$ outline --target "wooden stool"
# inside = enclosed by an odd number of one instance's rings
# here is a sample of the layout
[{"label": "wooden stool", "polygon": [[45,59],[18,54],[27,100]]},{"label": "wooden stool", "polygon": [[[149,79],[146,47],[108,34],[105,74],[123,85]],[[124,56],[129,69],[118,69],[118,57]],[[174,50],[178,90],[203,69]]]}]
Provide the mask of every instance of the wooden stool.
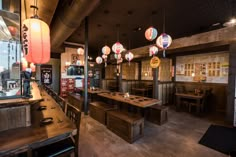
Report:
[{"label": "wooden stool", "polygon": [[144,123],[144,119],[142,117],[135,115],[131,115],[131,114],[115,110],[111,111],[108,111],[107,114],[107,128],[125,140],[130,143],[132,143],[143,136]]},{"label": "wooden stool", "polygon": [[147,109],[146,114],[145,116],[147,120],[156,124],[161,125],[167,122],[168,120],[168,108],[167,106],[155,105],[153,106],[152,106],[148,108]]},{"label": "wooden stool", "polygon": [[90,116],[101,123],[105,125],[107,124],[107,111],[117,109],[114,106],[114,105],[107,104],[103,102],[97,101],[95,102],[91,102],[90,105],[90,113],[89,111]]}]

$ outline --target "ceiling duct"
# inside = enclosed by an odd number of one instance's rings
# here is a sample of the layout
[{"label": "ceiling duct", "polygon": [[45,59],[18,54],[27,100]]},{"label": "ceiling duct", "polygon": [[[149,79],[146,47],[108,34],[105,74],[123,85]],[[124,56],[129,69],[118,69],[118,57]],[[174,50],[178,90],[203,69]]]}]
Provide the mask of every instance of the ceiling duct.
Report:
[{"label": "ceiling duct", "polygon": [[101,0],[73,0],[71,1],[65,0],[64,3],[61,3],[62,5],[57,6],[60,7],[57,11],[58,11],[55,17],[50,29],[51,33],[51,46],[52,50],[54,50],[63,44],[63,43],[80,25],[81,21],[93,11],[97,6],[100,1]]}]

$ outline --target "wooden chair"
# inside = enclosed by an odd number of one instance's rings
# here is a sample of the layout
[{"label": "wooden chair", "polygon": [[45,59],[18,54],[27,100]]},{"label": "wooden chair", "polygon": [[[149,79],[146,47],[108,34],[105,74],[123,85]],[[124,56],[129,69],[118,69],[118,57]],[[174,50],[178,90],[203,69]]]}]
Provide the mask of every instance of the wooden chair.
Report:
[{"label": "wooden chair", "polygon": [[72,136],[60,141],[58,141],[49,145],[33,150],[33,156],[36,157],[59,157],[71,155],[73,153],[75,157],[78,157],[79,155],[79,135],[81,114],[80,110],[69,104],[67,104],[67,110],[66,114],[70,120],[74,122],[77,128],[77,132],[75,136]]}]

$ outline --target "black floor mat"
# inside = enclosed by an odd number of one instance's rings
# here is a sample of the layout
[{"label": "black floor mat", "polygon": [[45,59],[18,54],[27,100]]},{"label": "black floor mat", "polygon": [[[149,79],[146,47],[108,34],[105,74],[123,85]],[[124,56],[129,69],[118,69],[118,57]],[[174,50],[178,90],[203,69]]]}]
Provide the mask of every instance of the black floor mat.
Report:
[{"label": "black floor mat", "polygon": [[201,144],[208,147],[226,154],[228,155],[231,154],[231,156],[234,156],[236,151],[236,128],[232,128],[221,126],[215,125],[211,125],[203,136],[199,142]]}]

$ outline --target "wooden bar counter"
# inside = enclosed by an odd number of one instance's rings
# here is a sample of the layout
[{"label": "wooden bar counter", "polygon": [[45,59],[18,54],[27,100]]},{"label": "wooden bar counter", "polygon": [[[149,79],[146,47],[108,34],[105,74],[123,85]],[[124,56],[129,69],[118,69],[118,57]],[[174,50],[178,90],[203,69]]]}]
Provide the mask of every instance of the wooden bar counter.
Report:
[{"label": "wooden bar counter", "polygon": [[[23,152],[27,152],[29,157],[31,153],[31,150],[36,148],[41,147],[66,138],[72,134],[74,135],[76,132],[76,128],[74,124],[67,118],[65,114],[60,107],[52,98],[52,97],[47,94],[43,89],[41,92],[43,96],[39,99],[32,98],[29,102],[33,102],[43,99],[45,100],[37,103],[30,103],[31,126],[26,127],[22,127],[14,129],[5,130],[0,132],[0,156],[11,156]],[[33,90],[38,91],[39,96],[40,94],[39,89],[36,83],[33,87],[32,94],[34,93]],[[25,100],[17,100],[20,102],[25,102]],[[44,109],[40,110],[40,106],[43,106]],[[53,121],[46,121],[51,119]],[[3,104],[0,105],[3,106]],[[15,115],[10,115],[13,116]],[[2,119],[1,122],[2,124]]]}]

